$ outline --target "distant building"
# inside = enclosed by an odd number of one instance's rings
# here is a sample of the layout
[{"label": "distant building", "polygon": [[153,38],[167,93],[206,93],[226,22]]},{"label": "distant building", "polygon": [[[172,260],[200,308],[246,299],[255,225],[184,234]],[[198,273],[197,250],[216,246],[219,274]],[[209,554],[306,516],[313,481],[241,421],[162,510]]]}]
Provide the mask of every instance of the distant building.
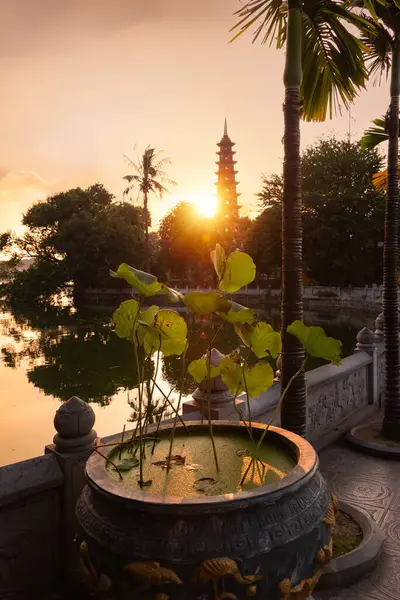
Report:
[{"label": "distant building", "polygon": [[217,162],[218,168],[216,175],[218,175],[217,188],[217,197],[218,203],[217,212],[218,218],[226,220],[226,228],[233,233],[237,226],[237,222],[239,218],[239,209],[241,208],[238,204],[238,198],[240,195],[237,191],[238,182],[236,180],[237,171],[234,169],[237,161],[232,159],[236,152],[232,149],[235,144],[228,135],[228,126],[225,118],[224,134],[217,145],[219,149],[217,153],[219,158]]}]

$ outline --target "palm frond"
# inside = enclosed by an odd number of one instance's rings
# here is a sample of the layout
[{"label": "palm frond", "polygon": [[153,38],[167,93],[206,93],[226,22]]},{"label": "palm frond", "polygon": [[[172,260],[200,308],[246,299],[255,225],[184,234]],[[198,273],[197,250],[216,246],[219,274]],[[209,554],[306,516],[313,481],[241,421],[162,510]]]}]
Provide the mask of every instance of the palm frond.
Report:
[{"label": "palm frond", "polygon": [[369,149],[374,148],[381,143],[388,141],[388,133],[386,127],[386,123],[385,118],[378,118],[372,121],[375,127],[370,127],[364,134],[360,141],[360,144],[363,149]]},{"label": "palm frond", "polygon": [[365,15],[366,20],[370,23],[371,27],[362,32],[361,40],[368,49],[365,58],[368,69],[368,74],[372,77],[374,82],[381,83],[382,75],[388,77],[391,65],[391,53],[394,40],[388,29],[380,24],[375,22],[372,18]]},{"label": "palm frond", "polygon": [[135,180],[136,181],[138,181],[140,179],[138,175],[125,175],[127,176],[123,176],[123,179],[128,181],[130,183]]},{"label": "palm frond", "polygon": [[387,187],[387,172],[386,170],[377,173],[373,175],[372,179],[373,185],[377,191],[385,191]]},{"label": "palm frond", "polygon": [[377,23],[381,16],[381,12],[382,8],[387,8],[388,4],[386,0],[361,0],[356,4],[361,5],[370,13],[373,20]]},{"label": "palm frond", "polygon": [[135,187],[145,196],[148,192],[156,192],[161,198],[168,190],[164,184],[173,185],[177,183],[168,178],[167,174],[162,167],[172,162],[168,157],[159,158],[162,151],[157,151],[150,145],[145,148],[142,154],[135,162],[125,155],[129,165],[136,173],[124,176],[123,179],[131,183],[124,192],[125,194]]},{"label": "palm frond", "polygon": [[150,189],[151,189],[157,192],[160,198],[162,198],[164,194],[168,191],[166,187],[165,187],[159,182],[155,180],[151,180],[149,183]]},{"label": "palm frond", "polygon": [[[347,10],[342,1],[334,0],[304,0],[303,11],[303,45],[302,49],[303,79],[302,92],[304,103],[303,117],[307,120],[321,121],[325,119],[328,112],[331,118],[335,112],[339,112],[342,105],[346,107],[351,103],[365,85],[367,73],[364,63],[364,54],[367,50],[363,43],[345,27],[344,23],[358,27],[366,27],[367,23],[361,15]],[[235,13],[240,19],[231,30],[237,32],[231,42],[254,25],[253,42],[260,38],[261,43],[275,43],[278,48],[282,47],[286,41],[287,3],[282,0],[250,0]]]},{"label": "palm frond", "polygon": [[[388,179],[388,175],[386,170],[384,170],[373,175],[372,182],[373,180],[373,185],[377,191],[381,192],[385,192],[387,189]],[[400,164],[398,168],[398,174],[400,180]],[[400,156],[399,159],[400,161]]]},{"label": "palm frond", "polygon": [[283,0],[250,0],[235,13],[233,13],[239,17],[239,21],[231,28],[230,32],[236,32],[234,36],[229,42],[232,42],[249,29],[256,24],[256,28],[253,34],[253,44],[261,36],[261,43],[266,44],[268,41],[271,46],[275,41],[278,48],[282,47],[286,39],[287,5]]},{"label": "palm frond", "polygon": [[367,73],[364,63],[364,53],[366,49],[361,41],[346,28],[342,21],[359,26],[364,20],[359,16],[344,10],[343,6],[328,0],[306,0],[303,13],[303,44],[302,53],[303,75],[302,93],[304,101],[304,118],[308,121],[324,121],[328,113],[331,119],[333,114],[340,113],[341,106],[348,107],[358,94],[359,90],[365,87]]}]

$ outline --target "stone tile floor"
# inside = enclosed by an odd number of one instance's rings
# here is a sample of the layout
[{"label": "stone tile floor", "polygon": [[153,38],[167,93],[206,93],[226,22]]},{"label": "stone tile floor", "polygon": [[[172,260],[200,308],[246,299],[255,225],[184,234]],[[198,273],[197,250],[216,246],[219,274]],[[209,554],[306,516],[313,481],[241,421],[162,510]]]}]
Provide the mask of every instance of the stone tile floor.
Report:
[{"label": "stone tile floor", "polygon": [[351,447],[344,439],[322,451],[320,455],[320,467],[333,492],[338,498],[356,506],[371,516],[384,532],[386,537],[379,565],[375,571],[348,589],[335,588],[314,592],[314,600],[400,600],[400,461],[386,460],[367,455]]}]

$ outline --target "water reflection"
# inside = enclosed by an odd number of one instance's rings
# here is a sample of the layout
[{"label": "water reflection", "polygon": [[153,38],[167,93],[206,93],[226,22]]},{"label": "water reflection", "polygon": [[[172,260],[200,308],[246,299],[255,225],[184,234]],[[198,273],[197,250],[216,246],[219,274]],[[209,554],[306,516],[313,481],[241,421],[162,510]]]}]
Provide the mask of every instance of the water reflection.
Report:
[{"label": "water reflection", "polygon": [[[97,428],[101,435],[108,435],[137,420],[137,376],[130,343],[117,337],[113,332],[108,318],[83,318],[64,309],[37,310],[33,307],[23,312],[8,310],[0,314],[0,341],[1,353],[0,376],[2,391],[1,408],[3,416],[1,429],[4,445],[0,458],[0,464],[12,460],[6,448],[14,445],[14,439],[23,434],[27,447],[16,455],[18,460],[40,453],[44,444],[51,442],[51,423],[55,408],[52,403],[66,400],[74,394],[96,407]],[[333,315],[306,313],[304,322],[323,325],[328,334],[343,340],[344,355],[351,354],[356,344],[356,332],[364,326],[373,327],[373,318],[360,314],[351,316],[340,313]],[[182,363],[180,358],[172,356],[161,361],[156,380],[164,395],[170,393],[171,402],[176,403],[181,382]],[[196,322],[193,332],[193,341],[188,354],[189,361],[202,356],[215,335],[217,326],[204,319]],[[233,329],[228,326],[219,333],[214,345],[223,353],[231,352],[238,342]],[[163,395],[156,388],[152,407],[153,415],[150,420],[157,418],[164,403]],[[184,382],[183,396],[188,396],[195,390],[196,384],[188,377]],[[270,311],[268,320],[276,328],[279,324],[279,310]],[[145,404],[150,393],[152,384],[148,376],[145,388]],[[154,377],[156,367],[154,359],[150,371]],[[321,362],[315,361],[309,367],[319,366]],[[30,445],[30,440],[35,440],[34,450]],[[164,417],[172,416],[169,408]]]},{"label": "water reflection", "polygon": [[[1,347],[2,359],[7,368],[18,369],[24,363],[28,364],[26,375],[29,382],[45,393],[63,401],[75,395],[88,402],[95,402],[102,406],[108,406],[120,389],[131,390],[137,387],[137,376],[131,345],[128,341],[119,339],[113,332],[109,319],[93,319],[89,322],[69,313],[68,309],[51,309],[25,314],[14,312],[2,313],[0,323],[0,333],[4,340]],[[344,356],[351,354],[355,346],[357,329],[371,323],[372,317],[359,316],[350,318],[344,314],[330,315],[306,313],[305,322],[322,324],[328,334],[342,340]],[[201,318],[193,327],[192,342],[188,352],[188,361],[198,358],[205,353],[219,326]],[[161,373],[158,379],[168,383],[175,392],[180,389],[182,366],[180,357],[172,356],[161,360]],[[228,326],[219,331],[215,344],[222,353],[230,353],[239,342],[232,328]],[[187,377],[184,383],[184,395],[194,391],[196,385]],[[268,319],[274,327],[278,327],[279,311],[272,310]],[[312,367],[319,366],[320,362],[314,360]],[[155,365],[153,360],[152,369],[154,374]]]}]

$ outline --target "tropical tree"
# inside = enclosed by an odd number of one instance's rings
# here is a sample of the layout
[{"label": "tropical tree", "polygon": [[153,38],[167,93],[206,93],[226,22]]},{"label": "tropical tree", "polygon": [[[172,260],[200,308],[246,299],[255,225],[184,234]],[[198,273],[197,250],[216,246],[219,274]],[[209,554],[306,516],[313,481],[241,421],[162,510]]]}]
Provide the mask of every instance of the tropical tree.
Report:
[{"label": "tropical tree", "polygon": [[202,217],[198,212],[193,204],[186,202],[180,202],[161,220],[158,233],[160,249],[157,262],[162,266],[163,272],[169,273],[170,277],[179,278],[190,286],[196,285],[202,286],[207,282],[210,286],[214,281],[214,274],[210,260],[210,253],[219,239],[214,220]]},{"label": "tropical tree", "polygon": [[124,203],[113,203],[114,197],[100,184],[95,184],[86,189],[76,188],[52,196],[31,206],[23,217],[22,222],[26,231],[20,236],[6,234],[1,236],[3,252],[11,256],[11,266],[17,260],[30,259],[29,269],[21,270],[10,268],[8,277],[2,289],[11,302],[17,303],[49,301],[54,294],[70,291],[72,282],[72,290],[75,306],[81,305],[85,302],[86,292],[89,288],[110,288],[109,270],[115,268],[125,258],[131,262],[138,262],[144,259],[143,209]]},{"label": "tropical tree", "polygon": [[[254,40],[260,39],[264,43],[275,43],[278,48],[286,47],[286,58],[284,74],[285,97],[284,102],[284,149],[282,227],[282,373],[281,384],[283,390],[301,369],[304,358],[304,351],[296,338],[287,332],[288,324],[303,317],[302,286],[302,237],[300,167],[300,116],[309,121],[322,121],[333,114],[340,104],[349,105],[365,83],[366,75],[361,42],[345,26],[349,24],[360,24],[360,17],[347,11],[342,1],[325,0],[249,0],[237,13],[239,20],[233,29],[237,31],[235,38],[255,25]],[[304,374],[300,374],[294,381],[284,401],[281,417],[282,426],[301,435],[306,436],[306,391]]]},{"label": "tropical tree", "polygon": [[175,185],[175,182],[168,178],[167,174],[164,170],[165,166],[171,164],[171,160],[168,157],[160,158],[161,151],[156,151],[152,146],[147,146],[142,155],[136,161],[132,161],[129,157],[126,157],[130,168],[132,168],[134,172],[123,177],[129,184],[123,193],[124,197],[135,187],[143,197],[144,215],[146,252],[145,265],[145,270],[150,273],[150,261],[149,232],[150,218],[148,206],[149,193],[156,193],[161,199],[168,190],[164,185]]},{"label": "tropical tree", "polygon": [[[385,411],[382,431],[382,435],[390,439],[400,441],[400,356],[397,278],[398,253],[399,205],[399,168],[398,149],[399,127],[400,65],[400,0],[377,0],[369,3],[370,7],[369,19],[371,27],[364,33],[363,40],[369,50],[366,59],[370,74],[390,74],[390,104],[384,120],[377,119],[374,127],[365,134],[362,144],[366,147],[371,147],[388,140],[386,211],[385,216],[383,264],[383,303],[385,346]],[[358,1],[353,4],[359,6]]]},{"label": "tropical tree", "polygon": [[[303,271],[320,285],[341,286],[353,285],[358,286],[380,282],[382,278],[382,265],[380,245],[384,221],[385,204],[383,195],[374,188],[372,177],[381,168],[382,158],[377,149],[362,149],[359,143],[332,137],[322,138],[305,149],[301,154],[302,167],[301,174],[303,233]],[[276,174],[269,177],[264,176],[262,190],[258,195],[265,210],[253,221],[248,234],[247,249],[255,261],[258,271],[266,274],[279,273],[281,260],[281,213],[283,190],[283,178]]]}]

